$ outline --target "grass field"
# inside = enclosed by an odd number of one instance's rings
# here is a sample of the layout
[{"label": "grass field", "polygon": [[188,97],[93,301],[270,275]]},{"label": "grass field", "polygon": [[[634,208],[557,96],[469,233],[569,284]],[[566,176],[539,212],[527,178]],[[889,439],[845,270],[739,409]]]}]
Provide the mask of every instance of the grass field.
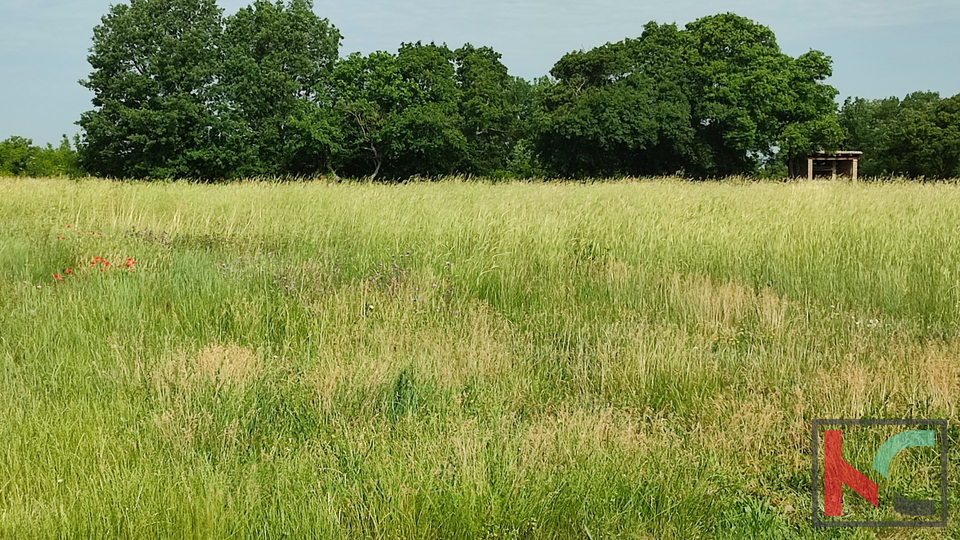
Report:
[{"label": "grass field", "polygon": [[[678,181],[483,184],[452,181],[395,185],[248,182],[219,185],[0,178],[0,537],[519,538],[958,538],[960,370],[960,185],[898,183],[689,183]],[[810,423],[813,418],[950,418],[950,529],[814,530],[810,524]],[[918,452],[895,462],[899,492],[908,495],[912,479],[931,474]],[[843,450],[848,461],[867,472],[872,455],[866,445]],[[880,516],[848,492],[849,507],[861,517]]]}]

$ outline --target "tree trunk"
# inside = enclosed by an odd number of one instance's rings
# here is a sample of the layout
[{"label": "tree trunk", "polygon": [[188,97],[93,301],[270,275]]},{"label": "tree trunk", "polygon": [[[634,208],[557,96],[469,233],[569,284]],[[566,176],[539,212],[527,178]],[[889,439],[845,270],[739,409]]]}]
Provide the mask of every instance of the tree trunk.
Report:
[{"label": "tree trunk", "polygon": [[370,182],[374,182],[378,174],[381,167],[382,161],[379,155],[375,153],[374,158],[375,168],[370,178]]},{"label": "tree trunk", "polygon": [[340,181],[340,177],[333,166],[332,162],[332,158],[329,152],[326,156],[326,166],[329,171],[333,177],[336,181]]}]

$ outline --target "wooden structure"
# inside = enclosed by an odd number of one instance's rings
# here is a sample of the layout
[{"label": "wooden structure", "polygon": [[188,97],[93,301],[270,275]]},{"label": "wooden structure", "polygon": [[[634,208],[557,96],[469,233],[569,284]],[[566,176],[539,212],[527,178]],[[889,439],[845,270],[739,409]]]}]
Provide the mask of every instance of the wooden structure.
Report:
[{"label": "wooden structure", "polygon": [[809,180],[813,180],[816,177],[828,177],[835,180],[838,176],[845,176],[850,178],[856,180],[858,176],[858,162],[863,153],[860,151],[839,151],[835,152],[819,152],[808,156],[806,166],[806,175]]}]

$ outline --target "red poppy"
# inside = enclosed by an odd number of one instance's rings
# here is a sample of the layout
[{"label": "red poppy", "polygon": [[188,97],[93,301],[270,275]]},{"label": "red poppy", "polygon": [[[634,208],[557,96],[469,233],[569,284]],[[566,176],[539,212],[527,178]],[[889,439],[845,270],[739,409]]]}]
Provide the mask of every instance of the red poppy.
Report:
[{"label": "red poppy", "polygon": [[59,235],[58,238],[62,240],[63,239],[64,239],[66,238],[62,235]]},{"label": "red poppy", "polygon": [[111,264],[107,261],[102,261],[103,265],[109,267],[110,265]]},{"label": "red poppy", "polygon": [[66,269],[65,272],[65,274],[69,275],[72,274],[72,270],[70,269]]},{"label": "red poppy", "polygon": [[73,227],[70,225],[65,226],[68,228],[69,228]]},{"label": "red poppy", "polygon": [[55,273],[53,276],[57,281],[63,281],[63,279],[60,275]]},{"label": "red poppy", "polygon": [[95,265],[96,263],[96,261],[92,261],[91,260],[90,265]]}]

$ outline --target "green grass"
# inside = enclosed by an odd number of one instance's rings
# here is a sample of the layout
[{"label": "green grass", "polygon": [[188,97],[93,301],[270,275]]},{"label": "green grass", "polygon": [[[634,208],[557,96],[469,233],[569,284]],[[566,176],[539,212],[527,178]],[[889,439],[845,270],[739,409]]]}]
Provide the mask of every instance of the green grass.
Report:
[{"label": "green grass", "polygon": [[[960,185],[895,183],[688,183],[680,181],[485,184],[453,181],[396,185],[249,182],[219,185],[0,178],[0,537],[635,538],[941,538],[944,530],[813,530],[809,523],[810,421],[815,418],[950,418],[950,530],[957,537],[960,375]],[[853,449],[849,459],[869,471],[869,451]]]}]

